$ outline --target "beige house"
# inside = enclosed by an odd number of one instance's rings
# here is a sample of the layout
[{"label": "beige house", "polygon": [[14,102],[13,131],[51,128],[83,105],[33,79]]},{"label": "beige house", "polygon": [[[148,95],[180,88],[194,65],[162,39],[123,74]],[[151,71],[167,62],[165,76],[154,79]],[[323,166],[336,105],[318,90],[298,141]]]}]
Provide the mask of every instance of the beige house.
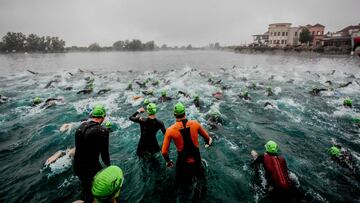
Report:
[{"label": "beige house", "polygon": [[275,24],[270,24],[268,29],[269,35],[269,46],[272,47],[278,46],[281,47],[285,47],[289,42],[289,36],[291,28],[291,23],[273,23]]}]

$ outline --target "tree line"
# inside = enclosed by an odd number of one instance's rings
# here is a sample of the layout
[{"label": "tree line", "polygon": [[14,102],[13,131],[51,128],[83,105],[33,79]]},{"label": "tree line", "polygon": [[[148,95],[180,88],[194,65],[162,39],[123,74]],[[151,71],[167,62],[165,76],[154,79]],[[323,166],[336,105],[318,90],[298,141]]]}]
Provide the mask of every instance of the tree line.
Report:
[{"label": "tree line", "polygon": [[3,52],[61,52],[65,51],[65,41],[58,37],[44,36],[39,36],[35,34],[30,34],[26,36],[26,35],[20,32],[9,32],[3,37],[1,42],[0,40],[0,51]]}]

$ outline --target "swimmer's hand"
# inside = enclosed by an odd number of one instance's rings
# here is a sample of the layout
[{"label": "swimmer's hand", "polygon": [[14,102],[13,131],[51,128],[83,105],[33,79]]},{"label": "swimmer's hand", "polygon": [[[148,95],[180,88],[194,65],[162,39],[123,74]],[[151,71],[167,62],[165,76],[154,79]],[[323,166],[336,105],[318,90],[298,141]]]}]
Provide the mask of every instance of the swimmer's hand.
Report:
[{"label": "swimmer's hand", "polygon": [[174,163],[170,160],[171,161],[167,162],[166,166],[169,168],[173,168],[174,167]]},{"label": "swimmer's hand", "polygon": [[252,158],[255,160],[258,158],[258,153],[254,150],[252,150],[251,153]]},{"label": "swimmer's hand", "polygon": [[213,138],[209,137],[209,143],[207,144],[205,144],[205,148],[208,148],[212,143],[212,139]]},{"label": "swimmer's hand", "polygon": [[142,107],[137,110],[139,113],[144,113],[145,111],[146,110]]}]

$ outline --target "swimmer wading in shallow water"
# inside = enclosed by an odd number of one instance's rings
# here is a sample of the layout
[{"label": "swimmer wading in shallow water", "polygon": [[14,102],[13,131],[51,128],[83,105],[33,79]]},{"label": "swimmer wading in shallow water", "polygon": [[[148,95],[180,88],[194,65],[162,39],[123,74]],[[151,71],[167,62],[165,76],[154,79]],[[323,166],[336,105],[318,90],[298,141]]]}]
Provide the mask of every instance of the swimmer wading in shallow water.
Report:
[{"label": "swimmer wading in shallow water", "polygon": [[181,103],[177,103],[174,108],[174,115],[176,118],[176,123],[167,129],[164,140],[162,148],[162,154],[164,158],[167,163],[167,167],[173,167],[174,164],[169,157],[168,150],[169,152],[170,142],[173,140],[175,144],[178,154],[176,165],[176,185],[181,184],[190,184],[194,178],[205,179],[204,169],[201,163],[201,158],[199,149],[198,134],[200,134],[204,139],[207,147],[212,144],[212,138],[208,134],[198,122],[194,120],[187,120],[185,113],[185,106]]},{"label": "swimmer wading in shallow water", "polygon": [[156,133],[157,135],[158,130],[161,130],[164,135],[166,131],[164,124],[161,120],[160,120],[156,118],[157,108],[156,104],[152,103],[149,103],[146,109],[148,116],[147,118],[142,117],[138,114],[145,112],[145,109],[143,108],[138,109],[129,119],[134,122],[139,124],[141,129],[141,133],[140,138],[137,149],[137,156],[142,157],[146,154],[151,154],[151,155],[159,152],[160,148],[156,138]]},{"label": "swimmer wading in shallow water", "polygon": [[99,157],[101,154],[102,161],[106,166],[110,166],[109,145],[109,131],[104,127],[100,125],[104,121],[106,114],[105,107],[101,105],[94,105],[91,115],[92,117],[90,121],[85,122],[80,125],[75,134],[75,143],[76,151],[74,159],[74,169],[75,173],[80,180],[85,196],[85,202],[92,202],[93,198],[91,192],[92,181],[95,174],[103,168],[99,161]]}]

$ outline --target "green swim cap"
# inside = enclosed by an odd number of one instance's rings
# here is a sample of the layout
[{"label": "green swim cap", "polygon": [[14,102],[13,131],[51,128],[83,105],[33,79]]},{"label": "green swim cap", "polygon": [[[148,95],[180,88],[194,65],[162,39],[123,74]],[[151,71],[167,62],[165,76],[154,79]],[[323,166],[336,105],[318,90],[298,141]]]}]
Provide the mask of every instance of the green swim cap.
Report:
[{"label": "green swim cap", "polygon": [[343,105],[350,106],[352,105],[352,99],[348,98],[349,99],[345,99],[343,102]]},{"label": "green swim cap", "polygon": [[109,129],[110,128],[112,127],[112,123],[109,121],[108,120],[105,124],[105,127]]},{"label": "green swim cap", "polygon": [[105,117],[106,115],[106,111],[104,106],[100,104],[96,104],[93,108],[92,112],[92,116],[95,117]]},{"label": "green swim cap", "polygon": [[336,156],[336,157],[340,156],[340,149],[335,146],[332,146],[332,147],[328,149],[328,153],[332,156]]},{"label": "green swim cap", "polygon": [[180,115],[185,113],[185,108],[184,104],[183,104],[180,102],[179,102],[175,105],[174,110],[174,114],[176,115]]},{"label": "green swim cap", "polygon": [[197,95],[195,95],[194,98],[194,100],[199,100],[201,98]]},{"label": "green swim cap", "polygon": [[161,96],[167,96],[167,92],[165,90],[161,92]]},{"label": "green swim cap", "polygon": [[39,98],[41,97],[35,97],[33,101],[34,104],[38,104],[42,102],[43,101]]},{"label": "green swim cap", "polygon": [[243,96],[248,96],[249,92],[248,91],[244,91],[243,94]]},{"label": "green swim cap", "polygon": [[143,104],[146,105],[148,105],[150,103],[149,99],[144,99],[144,100]]},{"label": "green swim cap", "polygon": [[360,117],[358,118],[353,118],[353,122],[358,123],[360,123]]},{"label": "green swim cap", "polygon": [[265,145],[266,152],[274,154],[278,153],[278,146],[274,141],[270,140],[271,141],[268,141]]},{"label": "green swim cap", "polygon": [[116,199],[120,194],[120,190],[124,180],[123,173],[121,169],[117,166],[110,166],[106,168],[97,173],[94,178],[92,184],[92,193],[94,197],[96,203],[108,202],[111,199],[115,197]]},{"label": "green swim cap", "polygon": [[267,89],[267,91],[272,91],[272,87],[268,86]]},{"label": "green swim cap", "polygon": [[147,105],[147,113],[150,115],[155,115],[157,111],[157,107],[156,104],[152,103],[151,103]]}]

